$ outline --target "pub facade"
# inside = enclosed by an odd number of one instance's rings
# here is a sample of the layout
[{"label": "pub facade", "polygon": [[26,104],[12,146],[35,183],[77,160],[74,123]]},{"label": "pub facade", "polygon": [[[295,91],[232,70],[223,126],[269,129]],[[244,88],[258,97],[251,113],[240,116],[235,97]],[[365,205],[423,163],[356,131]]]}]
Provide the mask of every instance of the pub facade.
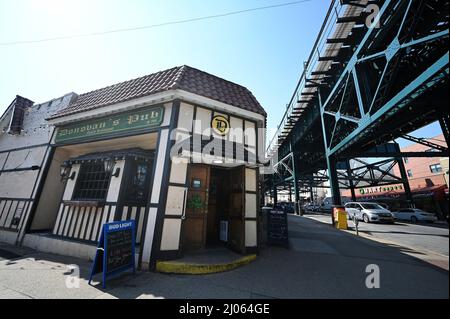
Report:
[{"label": "pub facade", "polygon": [[138,263],[142,269],[152,268],[157,260],[177,259],[186,254],[209,247],[222,246],[242,254],[253,253],[258,249],[259,170],[262,164],[259,154],[264,152],[264,142],[266,113],[252,94],[244,87],[188,66],[180,66],[77,96],[70,104],[47,118],[47,123],[55,128],[49,143],[53,154],[48,160],[48,171],[42,181],[39,203],[40,208],[30,212],[30,223],[42,225],[38,230],[24,229],[23,245],[50,252],[90,259],[94,256],[102,225],[107,222],[129,220],[135,220]]}]

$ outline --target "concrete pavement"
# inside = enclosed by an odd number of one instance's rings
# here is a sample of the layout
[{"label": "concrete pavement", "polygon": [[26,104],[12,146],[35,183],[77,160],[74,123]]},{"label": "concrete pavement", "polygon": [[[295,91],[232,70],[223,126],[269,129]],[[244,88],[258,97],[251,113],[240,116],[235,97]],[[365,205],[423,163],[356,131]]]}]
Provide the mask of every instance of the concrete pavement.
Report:
[{"label": "concrete pavement", "polygon": [[[243,267],[228,272],[200,276],[188,275],[173,275],[144,272],[138,272],[136,276],[126,275],[108,282],[107,289],[102,290],[99,284],[93,287],[86,284],[90,264],[84,261],[60,256],[30,252],[24,256],[10,261],[0,261],[0,298],[191,298],[381,298],[449,298],[448,272],[407,254],[400,247],[387,245],[337,230],[326,224],[315,220],[298,216],[289,216],[290,248],[265,247],[256,261]],[[380,289],[367,289],[366,284],[366,267],[372,264],[378,265],[380,272]],[[79,264],[81,272],[80,288],[66,288],[67,275],[71,272],[67,267],[68,264]]]}]

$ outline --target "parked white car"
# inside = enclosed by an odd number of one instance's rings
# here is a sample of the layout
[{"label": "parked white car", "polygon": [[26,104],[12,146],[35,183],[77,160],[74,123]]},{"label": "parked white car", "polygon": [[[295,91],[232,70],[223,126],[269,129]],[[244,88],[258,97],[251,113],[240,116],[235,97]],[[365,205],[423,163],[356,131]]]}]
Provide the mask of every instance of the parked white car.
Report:
[{"label": "parked white car", "polygon": [[393,213],[395,219],[400,220],[409,221],[413,223],[416,223],[420,221],[427,222],[436,222],[437,218],[434,214],[426,212],[420,209],[412,208],[403,208]]},{"label": "parked white car", "polygon": [[367,223],[374,222],[390,222],[390,223],[394,222],[394,218],[392,213],[388,210],[376,203],[366,202],[350,202],[345,205],[345,209],[347,213],[349,219],[353,219],[355,216],[357,220],[362,220]]}]

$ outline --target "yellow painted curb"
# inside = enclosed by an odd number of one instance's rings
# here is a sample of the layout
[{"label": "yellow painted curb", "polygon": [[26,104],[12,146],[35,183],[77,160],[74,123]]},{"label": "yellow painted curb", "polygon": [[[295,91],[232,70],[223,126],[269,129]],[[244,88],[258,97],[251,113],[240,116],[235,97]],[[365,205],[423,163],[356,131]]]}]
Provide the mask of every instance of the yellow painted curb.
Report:
[{"label": "yellow painted curb", "polygon": [[251,255],[248,255],[228,263],[214,264],[200,264],[186,263],[175,261],[156,261],[156,271],[163,273],[188,274],[195,275],[209,274],[228,271],[239,267],[247,264],[255,260],[257,256],[255,254]]}]

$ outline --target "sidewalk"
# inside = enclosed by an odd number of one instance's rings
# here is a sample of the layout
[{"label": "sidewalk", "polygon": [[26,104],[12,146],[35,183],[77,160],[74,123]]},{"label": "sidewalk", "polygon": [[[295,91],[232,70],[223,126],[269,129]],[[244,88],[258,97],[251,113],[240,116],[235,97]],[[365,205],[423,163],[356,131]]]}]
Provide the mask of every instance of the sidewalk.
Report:
[{"label": "sidewalk", "polygon": [[[0,261],[0,298],[183,298],[352,298],[449,298],[448,272],[407,254],[400,248],[387,245],[339,231],[326,224],[307,218],[289,215],[290,249],[271,247],[264,248],[256,261],[240,268],[227,272],[200,276],[190,275],[173,275],[145,272],[138,272],[136,276],[128,275],[107,282],[107,289],[102,290],[100,285],[91,286],[87,285],[90,263],[72,258],[34,252],[10,261]],[[374,263],[380,268],[380,289],[370,289],[366,287],[366,266]],[[79,264],[81,272],[80,288],[66,289],[65,281],[69,272],[67,264]]]}]

